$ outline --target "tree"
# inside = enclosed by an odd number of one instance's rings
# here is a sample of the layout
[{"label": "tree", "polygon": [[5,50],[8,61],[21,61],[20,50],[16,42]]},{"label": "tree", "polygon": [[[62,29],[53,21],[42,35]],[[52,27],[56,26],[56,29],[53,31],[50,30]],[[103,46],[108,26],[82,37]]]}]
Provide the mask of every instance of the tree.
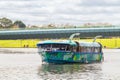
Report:
[{"label": "tree", "polygon": [[2,26],[0,23],[0,28],[1,30]]},{"label": "tree", "polygon": [[21,21],[15,21],[14,24],[15,25],[19,27],[20,28],[26,28],[26,25]]},{"label": "tree", "polygon": [[12,25],[12,21],[10,19],[3,17],[5,18],[1,18],[0,21],[0,23],[1,27],[6,28],[10,28]]}]

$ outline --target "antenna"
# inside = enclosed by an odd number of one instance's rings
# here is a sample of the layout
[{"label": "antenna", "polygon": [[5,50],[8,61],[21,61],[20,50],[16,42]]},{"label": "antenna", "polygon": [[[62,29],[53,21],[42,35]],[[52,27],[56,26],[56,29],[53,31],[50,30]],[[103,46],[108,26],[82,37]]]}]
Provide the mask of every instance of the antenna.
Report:
[{"label": "antenna", "polygon": [[97,40],[95,39],[102,37],[102,35],[99,35],[95,37],[93,41],[94,42]]},{"label": "antenna", "polygon": [[71,35],[70,35],[69,39],[71,43],[71,39],[72,40],[74,36],[79,36],[81,34],[79,33],[75,33]]}]

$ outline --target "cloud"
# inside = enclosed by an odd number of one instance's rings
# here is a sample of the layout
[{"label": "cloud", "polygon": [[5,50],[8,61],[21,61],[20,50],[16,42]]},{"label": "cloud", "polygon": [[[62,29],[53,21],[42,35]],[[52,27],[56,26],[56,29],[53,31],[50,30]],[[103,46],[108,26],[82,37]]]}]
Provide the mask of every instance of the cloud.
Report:
[{"label": "cloud", "polygon": [[120,1],[118,0],[93,0],[87,1],[89,0],[83,0],[82,3],[83,6],[119,6],[120,5]]},{"label": "cloud", "polygon": [[33,24],[38,25],[42,24],[57,23],[63,24],[68,23],[74,24],[76,25],[89,22],[109,22],[115,24],[119,24],[120,18],[120,1],[118,0],[89,0],[91,1],[85,0],[0,0],[0,17],[7,17],[15,21],[16,20],[21,20],[25,22],[27,24]]}]

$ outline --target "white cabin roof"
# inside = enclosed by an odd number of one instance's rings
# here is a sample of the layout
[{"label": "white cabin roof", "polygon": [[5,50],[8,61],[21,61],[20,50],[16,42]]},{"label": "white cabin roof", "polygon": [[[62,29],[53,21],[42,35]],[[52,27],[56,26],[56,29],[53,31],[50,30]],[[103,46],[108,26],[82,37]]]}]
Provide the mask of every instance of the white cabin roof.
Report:
[{"label": "white cabin roof", "polygon": [[101,47],[101,45],[99,43],[95,42],[79,42],[79,46],[86,47]]}]

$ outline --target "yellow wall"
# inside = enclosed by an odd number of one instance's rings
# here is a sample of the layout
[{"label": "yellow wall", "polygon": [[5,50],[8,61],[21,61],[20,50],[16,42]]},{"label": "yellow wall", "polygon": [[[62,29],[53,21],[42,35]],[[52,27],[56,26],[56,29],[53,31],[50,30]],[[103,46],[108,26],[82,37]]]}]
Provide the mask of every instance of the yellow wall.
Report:
[{"label": "yellow wall", "polygon": [[[35,39],[29,39],[25,40],[0,40],[0,47],[4,48],[8,48],[13,47],[13,48],[17,47],[18,48],[25,47],[29,47],[33,48],[37,46],[35,45],[41,40]],[[97,39],[96,42],[100,42],[103,46],[103,47],[106,46],[106,48],[120,48],[120,38],[114,38],[110,39]],[[91,39],[81,39],[76,41],[86,41],[90,42],[93,40]]]},{"label": "yellow wall", "polygon": [[[111,39],[97,39],[96,42],[100,42],[103,46],[103,47],[110,48],[120,48],[120,38],[113,38]],[[84,41],[86,41],[90,42],[94,39],[84,39]]]},{"label": "yellow wall", "polygon": [[36,44],[41,40],[33,40],[29,39],[31,40],[0,40],[0,47],[9,48],[11,47],[16,48],[17,47],[18,48],[25,47],[29,46],[27,47],[36,47]]}]

